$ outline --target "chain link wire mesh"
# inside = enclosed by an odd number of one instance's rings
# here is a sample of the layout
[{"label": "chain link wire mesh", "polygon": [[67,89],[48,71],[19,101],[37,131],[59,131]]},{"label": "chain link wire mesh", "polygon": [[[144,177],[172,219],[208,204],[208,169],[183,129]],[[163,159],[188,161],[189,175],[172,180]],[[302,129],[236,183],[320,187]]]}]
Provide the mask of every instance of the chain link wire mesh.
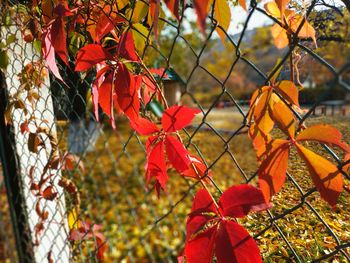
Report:
[{"label": "chain link wire mesh", "polygon": [[[187,147],[202,158],[212,171],[215,184],[212,190],[217,196],[231,185],[248,182],[256,184],[258,166],[253,148],[247,136],[247,101],[254,90],[268,83],[276,68],[276,60],[282,69],[281,78],[290,76],[289,54],[300,57],[298,64],[300,80],[305,87],[299,95],[304,111],[300,113],[294,111],[299,121],[306,124],[329,123],[337,127],[344,135],[345,142],[350,142],[349,123],[350,107],[344,102],[349,96],[350,79],[349,12],[340,2],[313,1],[309,2],[294,2],[300,8],[304,8],[305,15],[317,31],[318,49],[310,40],[296,41],[289,47],[279,51],[273,46],[269,31],[274,19],[265,12],[262,3],[251,1],[249,11],[241,18],[241,13],[236,15],[243,23],[232,22],[231,28],[236,33],[227,32],[218,24],[211,11],[207,23],[208,29],[205,37],[198,32],[191,2],[183,5],[180,21],[175,20],[167,13],[159,19],[162,29],[158,40],[154,41],[152,34],[135,28],[134,33],[141,34],[146,44],[141,56],[147,65],[167,70],[171,67],[182,80],[174,87],[164,84],[165,93],[172,88],[181,91],[181,104],[199,107],[203,112],[182,134]],[[51,95],[45,97],[44,110],[54,117],[54,123],[48,123],[48,129],[54,129],[60,154],[70,152],[79,157],[74,170],[52,171],[73,182],[79,190],[81,203],[78,218],[99,225],[107,243],[106,262],[174,262],[183,249],[185,237],[185,219],[191,207],[192,198],[199,185],[170,171],[170,181],[166,191],[158,199],[154,191],[145,187],[144,169],[145,157],[144,138],[131,130],[126,119],[121,116],[117,118],[117,130],[112,129],[106,116],[101,115],[100,124],[95,120],[90,99],[93,76],[80,74],[73,71],[74,65],[72,59],[71,68],[60,65],[60,71],[66,85],[50,75],[46,87]],[[339,201],[337,210],[333,211],[320,198],[302,163],[293,152],[287,175],[288,179],[282,190],[273,200],[274,207],[267,212],[252,215],[239,221],[255,236],[265,262],[350,262],[350,204],[349,191],[344,191]],[[51,221],[45,224],[44,234],[52,225],[61,226],[51,235],[55,240],[45,240],[42,234],[38,236],[38,242],[52,249],[57,244],[67,243],[71,252],[70,259],[75,262],[96,262],[96,240],[76,242],[70,241],[63,217],[67,217],[69,221],[77,221],[72,212],[78,200],[58,186],[56,187],[65,203],[65,211],[60,204],[51,205],[49,214],[60,214],[61,222]],[[9,234],[10,217],[3,208],[0,212],[0,260],[16,262],[15,234]],[[6,48],[12,49],[14,60],[24,65],[38,60],[34,52],[28,52],[26,46],[15,43]],[[325,146],[310,145],[313,149],[343,167],[342,156]],[[35,200],[29,208],[28,203],[18,200],[23,209],[15,211],[16,216],[29,224],[31,210],[35,210]],[[28,250],[35,249],[35,238],[28,228],[17,236]],[[5,18],[10,7],[20,14],[25,5],[4,1],[2,5],[1,16]],[[20,190],[14,195],[29,196],[30,184],[21,176]],[[6,89],[18,88],[18,74],[8,75],[11,70],[6,70],[5,75],[10,81]],[[215,31],[218,27],[224,32],[226,39],[222,43]],[[19,35],[23,25],[12,19],[11,26],[16,25]],[[6,40],[13,32],[2,30],[2,39]],[[18,168],[27,176],[30,165]],[[35,159],[35,163],[45,167],[45,159]],[[66,253],[63,249],[53,261],[57,261]],[[5,203],[6,195],[4,190],[1,194],[1,204]],[[43,87],[32,87],[42,96]],[[42,261],[50,260],[50,253],[43,255]],[[345,184],[349,184],[349,175],[344,172]],[[11,145],[17,152],[14,139]],[[19,136],[16,132],[12,130],[12,135]]]}]

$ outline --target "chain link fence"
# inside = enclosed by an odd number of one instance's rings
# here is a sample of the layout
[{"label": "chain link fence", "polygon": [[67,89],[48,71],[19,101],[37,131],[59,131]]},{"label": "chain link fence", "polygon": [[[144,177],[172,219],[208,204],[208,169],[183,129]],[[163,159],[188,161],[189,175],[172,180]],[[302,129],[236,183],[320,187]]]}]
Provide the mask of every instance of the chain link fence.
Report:
[{"label": "chain link fence", "polygon": [[[193,196],[200,185],[171,172],[168,188],[158,199],[153,190],[145,187],[144,167],[145,161],[145,139],[131,130],[126,119],[120,115],[116,120],[117,128],[113,130],[106,116],[100,113],[100,123],[95,120],[90,97],[93,77],[74,72],[73,59],[70,68],[59,63],[65,85],[50,74],[44,74],[45,81],[37,86],[37,72],[47,72],[37,63],[39,56],[34,43],[21,41],[23,30],[27,25],[14,17],[23,14],[30,3],[1,2],[1,37],[10,62],[1,77],[1,155],[4,174],[0,176],[0,261],[11,262],[23,261],[54,262],[97,262],[100,246],[107,246],[104,262],[174,262],[184,248],[186,217],[190,210]],[[303,112],[294,112],[300,121],[307,124],[330,123],[343,133],[345,142],[350,143],[350,97],[350,41],[349,36],[350,14],[342,2],[314,0],[310,2],[297,1],[292,4],[303,9],[305,15],[316,30],[318,48],[311,40],[298,41],[282,50],[274,48],[270,34],[270,26],[276,22],[263,8],[263,3],[251,1],[247,14],[241,9],[232,16],[230,31],[226,32],[215,20],[212,11],[209,16],[207,33],[205,37],[198,31],[191,2],[182,5],[180,21],[175,20],[166,11],[159,21],[162,28],[157,42],[140,31],[134,31],[144,36],[145,46],[140,55],[147,65],[175,74],[177,78],[164,84],[165,93],[173,102],[200,108],[202,112],[194,121],[193,125],[183,130],[185,145],[193,152],[198,154],[212,171],[216,195],[231,185],[249,182],[256,184],[258,163],[251,143],[247,136],[247,122],[248,100],[255,89],[267,84],[278,68],[282,68],[281,77],[290,75],[289,58],[291,54],[298,58],[298,80],[304,87],[300,94]],[[349,175],[344,171],[345,189],[334,212],[322,201],[313,185],[302,162],[292,153],[286,184],[273,201],[274,207],[267,212],[252,215],[239,221],[255,237],[265,262],[350,262],[350,216]],[[41,200],[38,206],[31,180],[36,177],[33,166],[48,173],[59,197],[59,201]],[[21,133],[21,124],[32,114],[49,132],[44,134],[36,152],[31,152],[27,137]],[[79,220],[89,223],[88,229],[104,235],[103,242],[82,236],[79,240],[72,240],[70,233],[73,224]],[[68,153],[75,155],[68,170],[57,167],[45,167],[55,146],[61,157]],[[310,145],[314,150],[343,167],[343,155],[325,146]],[[48,211],[48,219],[39,226],[38,208],[41,212]],[[13,95],[20,93],[23,101],[18,105],[13,102]],[[216,32],[217,26],[223,31],[226,41],[221,41]],[[24,85],[23,78],[29,78],[33,83],[29,88]],[[56,146],[52,144],[50,133],[55,138]],[[12,125],[8,121],[8,115],[12,116]],[[74,212],[78,202],[79,213]],[[78,37],[83,43],[85,35]],[[7,112],[10,104],[13,111]],[[234,6],[236,1],[228,1]],[[34,69],[28,69],[29,63]],[[72,41],[69,45],[79,43]]]}]

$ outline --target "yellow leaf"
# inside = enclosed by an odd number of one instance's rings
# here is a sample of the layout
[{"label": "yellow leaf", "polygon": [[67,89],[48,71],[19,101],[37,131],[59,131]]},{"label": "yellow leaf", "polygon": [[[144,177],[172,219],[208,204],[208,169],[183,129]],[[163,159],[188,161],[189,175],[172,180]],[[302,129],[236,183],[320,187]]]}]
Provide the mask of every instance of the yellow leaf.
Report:
[{"label": "yellow leaf", "polygon": [[77,227],[78,223],[78,219],[76,210],[75,208],[71,210],[68,215],[68,223],[69,229],[72,229]]},{"label": "yellow leaf", "polygon": [[147,14],[149,10],[149,7],[145,2],[141,1],[137,1],[133,10],[131,9],[128,10],[129,15],[128,13],[129,18],[132,14],[131,21],[134,23],[139,23]]},{"label": "yellow leaf", "polygon": [[130,0],[118,0],[117,2],[116,0],[116,4],[119,11],[120,10],[124,8],[128,3],[129,5]]},{"label": "yellow leaf", "polygon": [[267,12],[272,16],[276,18],[280,18],[281,17],[281,13],[280,10],[277,5],[276,2],[272,1],[274,2],[270,2],[266,3],[264,7]]},{"label": "yellow leaf", "polygon": [[149,36],[149,32],[147,28],[140,23],[135,23],[137,24],[133,24],[132,34],[133,36],[135,47],[139,54],[142,54],[146,45],[148,34]]},{"label": "yellow leaf", "polygon": [[217,0],[215,1],[214,12],[214,17],[217,21],[219,25],[223,28],[223,30],[217,27],[216,29],[223,43],[226,37],[224,30],[225,31],[227,32],[230,25],[231,13],[230,8],[228,4],[227,0]]}]

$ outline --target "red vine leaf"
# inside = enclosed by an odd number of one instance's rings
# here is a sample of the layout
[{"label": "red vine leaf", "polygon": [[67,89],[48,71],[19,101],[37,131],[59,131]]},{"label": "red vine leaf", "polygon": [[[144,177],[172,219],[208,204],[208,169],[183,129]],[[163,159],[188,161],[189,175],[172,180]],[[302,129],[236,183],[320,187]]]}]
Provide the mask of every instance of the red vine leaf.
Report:
[{"label": "red vine leaf", "polygon": [[175,132],[185,127],[189,124],[190,124],[193,119],[198,112],[199,114],[200,110],[198,109],[194,109],[184,106],[173,106],[169,108],[163,113],[162,120],[162,125],[165,132]]},{"label": "red vine leaf", "polygon": [[[191,164],[188,169],[182,172],[181,171],[181,175],[194,178],[199,179],[198,176],[201,177],[205,176],[207,172],[207,176],[212,177],[212,175],[211,171],[207,169],[207,167],[204,163],[200,158],[193,155],[189,155],[189,157]],[[203,178],[206,180],[207,180],[207,178]]]},{"label": "red vine leaf", "polygon": [[263,195],[259,189],[249,185],[240,185],[231,187],[223,193],[219,200],[217,208],[212,198],[208,192],[203,189],[199,190],[194,199],[191,212],[187,221],[187,238],[185,248],[185,252],[186,258],[189,263],[196,262],[211,262],[214,255],[218,263],[235,262],[262,262],[259,250],[254,240],[245,229],[234,221],[234,217],[242,217],[259,206],[259,210],[268,208],[268,206],[264,201]]},{"label": "red vine leaf", "polygon": [[165,140],[166,150],[167,156],[170,162],[175,169],[180,173],[188,169],[190,164],[189,153],[186,149],[181,142],[172,136],[168,135]]},{"label": "red vine leaf", "polygon": [[209,0],[193,0],[194,7],[197,14],[199,27],[203,34],[204,32],[205,34],[205,22],[207,14]]},{"label": "red vine leaf", "polygon": [[119,66],[116,74],[114,83],[115,87],[116,96],[118,103],[119,108],[132,120],[137,120],[139,115],[140,103],[138,95],[139,88],[141,84],[141,76],[135,76],[131,75],[129,71],[123,63],[119,63]]},{"label": "red vine leaf", "polygon": [[129,60],[135,61],[139,61],[140,60],[136,53],[134,42],[131,31],[127,31],[127,32],[123,34],[120,40],[117,53],[118,55],[119,56]]},{"label": "red vine leaf", "polygon": [[96,44],[89,44],[81,48],[77,54],[75,71],[84,71],[89,69],[99,63],[108,59],[112,58],[111,54],[107,51],[100,45]]},{"label": "red vine leaf", "polygon": [[53,201],[56,197],[58,194],[58,193],[54,191],[53,186],[49,186],[47,187],[46,187],[42,193],[43,198],[47,200]]},{"label": "red vine leaf", "polygon": [[168,8],[177,19],[178,21],[179,19],[179,0],[164,0],[164,1]]},{"label": "red vine leaf", "polygon": [[155,142],[156,139],[155,136],[148,139],[147,146],[146,145],[147,151],[146,176],[147,185],[152,177],[156,179],[155,188],[159,197],[160,188],[164,190],[168,179],[164,150],[164,141]]},{"label": "red vine leaf", "polygon": [[66,35],[65,24],[62,17],[60,17],[56,19],[52,25],[51,30],[52,41],[51,43],[53,46],[57,55],[59,56],[66,65],[68,65],[68,53],[66,43],[67,36]]},{"label": "red vine leaf", "polygon": [[133,129],[137,132],[142,135],[150,135],[154,133],[156,133],[160,131],[156,125],[152,122],[147,119],[143,118],[139,118],[135,121],[131,121],[130,124]]}]

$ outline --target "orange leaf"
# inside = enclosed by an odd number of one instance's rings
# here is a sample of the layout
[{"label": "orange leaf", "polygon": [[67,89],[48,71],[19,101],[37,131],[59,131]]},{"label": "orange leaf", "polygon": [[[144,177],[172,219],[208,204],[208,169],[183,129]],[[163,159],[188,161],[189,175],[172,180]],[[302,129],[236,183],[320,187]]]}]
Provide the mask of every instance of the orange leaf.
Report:
[{"label": "orange leaf", "polygon": [[295,132],[295,121],[294,116],[290,109],[282,102],[279,102],[275,104],[271,113],[271,115],[276,124],[279,128],[280,129],[291,138],[294,138]]},{"label": "orange leaf", "polygon": [[295,145],[298,152],[305,162],[307,166],[313,181],[322,198],[326,201],[333,207],[336,205],[339,196],[343,189],[343,179],[341,174],[337,167],[329,161],[321,156],[306,148],[297,143]]},{"label": "orange leaf", "polygon": [[268,134],[272,129],[274,124],[269,114],[269,103],[270,101],[272,88],[268,86],[266,86],[261,89],[262,94],[261,92],[260,96],[256,98],[256,104],[254,108],[254,120],[259,130],[265,134]]},{"label": "orange leaf", "polygon": [[271,27],[271,31],[274,41],[275,46],[280,49],[284,48],[284,47],[288,46],[289,43],[287,34],[286,30],[277,24],[276,24]]},{"label": "orange leaf", "polygon": [[246,2],[245,0],[238,0],[239,5],[246,11],[247,11],[247,7]]},{"label": "orange leaf", "polygon": [[288,164],[289,150],[289,140],[274,140],[271,145],[267,158],[262,162],[258,172],[259,176],[259,185],[264,195],[266,202],[269,202],[272,196],[278,192],[281,188],[285,181]]},{"label": "orange leaf", "polygon": [[285,13],[286,6],[289,4],[290,0],[275,0],[276,3],[282,15]]},{"label": "orange leaf", "polygon": [[[315,30],[314,29],[309,22],[305,20],[298,34],[298,37],[301,38],[312,38],[315,44],[316,44]],[[302,22],[303,22],[304,18],[302,15],[295,15],[294,17],[293,15],[289,21],[290,25],[288,26],[294,31],[292,32],[296,32]]]},{"label": "orange leaf", "polygon": [[350,154],[346,154],[343,161],[344,163],[349,162],[343,166],[342,169],[344,172],[348,172],[347,171],[350,167],[350,162],[347,161],[350,161]]},{"label": "orange leaf", "polygon": [[299,93],[298,89],[292,81],[284,80],[280,82],[275,86],[274,85],[274,89],[281,95],[289,102],[299,107],[298,97]]},{"label": "orange leaf", "polygon": [[332,146],[337,146],[349,153],[350,153],[350,148],[346,143],[342,142],[342,135],[339,130],[329,125],[316,125],[307,128],[300,133],[296,138],[297,141],[315,141],[326,144]]},{"label": "orange leaf", "polygon": [[257,127],[256,124],[252,123],[250,127],[248,133],[248,134],[252,141],[254,149],[255,149],[258,161],[260,162],[267,151],[267,147],[266,147],[271,140],[271,139],[270,135],[262,133]]},{"label": "orange leaf", "polygon": [[256,106],[256,108],[254,112],[254,117],[257,118],[261,113],[264,109],[265,105],[266,106],[269,99],[271,93],[270,92],[272,89],[273,88],[269,86],[265,86],[255,91],[252,96],[251,101],[251,107],[254,103]]}]

